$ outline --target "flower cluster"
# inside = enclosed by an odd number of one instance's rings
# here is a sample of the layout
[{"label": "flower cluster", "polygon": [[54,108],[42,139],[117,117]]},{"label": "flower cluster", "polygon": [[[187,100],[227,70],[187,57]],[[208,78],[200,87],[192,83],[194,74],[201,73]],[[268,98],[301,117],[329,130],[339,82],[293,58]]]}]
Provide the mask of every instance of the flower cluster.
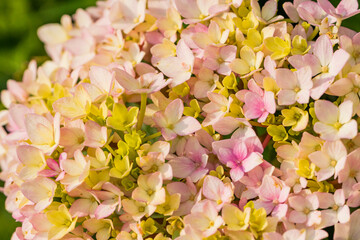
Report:
[{"label": "flower cluster", "polygon": [[51,59],[41,63],[31,61],[21,81],[9,80],[0,100],[7,109],[0,112],[0,151],[1,179],[5,182],[6,208],[21,225],[13,235],[12,240],[48,239],[185,240],[256,240],[317,240],[333,236],[337,239],[360,239],[360,136],[359,132],[360,100],[360,34],[341,26],[341,21],[360,12],[357,0],[342,0],[336,8],[328,0],[287,2],[282,6],[288,17],[277,15],[277,0],[269,0],[262,6],[255,0],[109,0],[97,2],[97,6],[78,10],[73,16],[63,15],[60,24],[47,24],[37,31]]}]

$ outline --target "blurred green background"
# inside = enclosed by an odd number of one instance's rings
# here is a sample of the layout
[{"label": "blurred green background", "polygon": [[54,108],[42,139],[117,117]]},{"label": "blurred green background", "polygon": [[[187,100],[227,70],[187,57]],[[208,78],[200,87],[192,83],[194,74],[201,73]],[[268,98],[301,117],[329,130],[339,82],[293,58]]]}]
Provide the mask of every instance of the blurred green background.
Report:
[{"label": "blurred green background", "polygon": [[[6,80],[11,79],[20,80],[23,72],[26,68],[29,61],[34,58],[39,58],[46,55],[42,44],[37,37],[36,32],[38,27],[44,24],[54,22],[60,22],[60,17],[64,14],[73,14],[77,8],[86,8],[84,7],[95,5],[96,0],[0,0],[0,90],[6,88]],[[4,208],[5,197],[0,193],[0,240],[5,240],[10,239],[14,230],[19,224],[15,223],[11,216]],[[359,32],[360,30],[360,15],[344,21],[344,25]],[[337,4],[340,0],[333,0],[333,4]],[[280,0],[280,6],[284,1]],[[278,12],[282,15],[282,9]]]},{"label": "blurred green background", "polygon": [[44,56],[45,52],[42,44],[38,38],[36,32],[38,27],[44,24],[54,22],[59,22],[62,14],[73,14],[79,8],[84,8],[90,6],[95,5],[96,0],[15,0],[11,1],[5,0],[0,0],[0,88],[3,89],[5,87],[7,79],[12,78],[18,79],[21,77],[23,70],[27,67],[27,63],[33,58],[37,56]]},{"label": "blurred green background", "polygon": [[[12,79],[20,80],[23,72],[31,59],[40,57],[46,55],[42,44],[37,36],[37,28],[42,25],[47,23],[58,22],[63,14],[71,14],[75,13],[76,9],[95,5],[96,0],[0,0],[0,90],[6,88],[6,81],[11,78]],[[20,225],[14,221],[9,213],[5,209],[5,196],[0,193],[0,240],[9,240],[16,227]]]}]

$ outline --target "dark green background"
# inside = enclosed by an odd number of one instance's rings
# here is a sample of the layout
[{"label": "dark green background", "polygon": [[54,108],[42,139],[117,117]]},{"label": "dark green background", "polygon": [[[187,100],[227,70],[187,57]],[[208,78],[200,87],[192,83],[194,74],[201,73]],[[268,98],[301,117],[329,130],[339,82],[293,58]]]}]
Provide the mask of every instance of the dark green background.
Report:
[{"label": "dark green background", "polygon": [[[20,80],[23,72],[27,67],[29,60],[36,58],[40,59],[46,55],[42,44],[38,38],[36,32],[38,27],[46,23],[59,22],[62,14],[73,14],[77,8],[86,8],[84,7],[95,5],[96,0],[0,0],[0,89],[6,88],[6,82],[9,78]],[[5,196],[0,193],[0,240],[9,240],[16,227],[20,225],[16,223],[8,212],[4,209],[5,201]]]},{"label": "dark green background", "polygon": [[[60,17],[64,14],[73,14],[77,8],[83,8],[94,5],[97,0],[0,0],[0,89],[6,88],[6,82],[9,78],[20,80],[22,73],[26,68],[29,61],[34,58],[41,60],[45,55],[42,43],[38,39],[36,33],[38,27],[44,24],[54,22],[60,22]],[[12,233],[17,225],[4,208],[5,197],[0,193],[0,240],[5,240],[10,239]],[[344,25],[360,32],[360,15],[344,21]],[[339,0],[334,0],[333,3],[337,4]],[[285,1],[279,1],[281,5]],[[282,10],[280,10],[279,14],[282,14]]]}]

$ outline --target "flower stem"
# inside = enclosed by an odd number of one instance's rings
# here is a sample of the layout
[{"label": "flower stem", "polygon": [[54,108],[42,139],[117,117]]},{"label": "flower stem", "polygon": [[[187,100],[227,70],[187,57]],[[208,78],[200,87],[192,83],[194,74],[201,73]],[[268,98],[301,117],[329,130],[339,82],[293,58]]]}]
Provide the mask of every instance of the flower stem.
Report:
[{"label": "flower stem", "polygon": [[246,78],[241,78],[243,85],[243,89],[248,89],[248,85],[247,87],[248,83],[248,82]]},{"label": "flower stem", "polygon": [[317,25],[314,30],[308,38],[309,41],[313,40],[315,38],[319,31],[319,27]]},{"label": "flower stem", "polygon": [[249,121],[249,123],[253,126],[259,127],[263,127],[265,128],[268,126],[263,125],[260,123],[253,121]]},{"label": "flower stem", "polygon": [[265,148],[268,144],[270,141],[272,137],[268,134],[267,135],[264,140],[262,144],[264,149],[265,149]]},{"label": "flower stem", "polygon": [[116,156],[117,155],[111,147],[107,144],[104,146],[113,156]]},{"label": "flower stem", "polygon": [[158,137],[161,136],[162,133],[160,132],[156,132],[158,133],[155,133],[144,138],[143,142],[146,142],[150,140]]},{"label": "flower stem", "polygon": [[140,130],[142,126],[145,114],[147,99],[147,93],[141,93],[141,100],[140,111],[137,124],[137,130]]},{"label": "flower stem", "polygon": [[342,23],[342,19],[340,17],[338,20],[337,18],[336,27],[339,29]]},{"label": "flower stem", "polygon": [[329,181],[327,182],[333,185],[335,189],[341,189],[342,188],[341,184],[339,184],[337,180],[331,180],[333,181]]}]

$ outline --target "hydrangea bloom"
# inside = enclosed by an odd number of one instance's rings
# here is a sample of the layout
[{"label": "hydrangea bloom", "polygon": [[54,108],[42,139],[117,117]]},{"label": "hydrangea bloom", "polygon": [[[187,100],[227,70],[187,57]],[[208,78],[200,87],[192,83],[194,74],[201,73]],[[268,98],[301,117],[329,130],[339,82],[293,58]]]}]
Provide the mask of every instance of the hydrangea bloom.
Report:
[{"label": "hydrangea bloom", "polygon": [[104,0],[85,10],[79,9],[73,16],[63,15],[60,24],[48,24],[38,29],[38,35],[51,59],[38,66],[34,59],[29,64],[21,81],[9,80],[0,100],[7,109],[0,111],[0,177],[5,183],[2,189],[7,198],[5,207],[21,225],[13,234],[12,240],[66,239],[139,240],[265,239],[269,240],[324,239],[332,235],[337,239],[359,239],[360,205],[360,149],[359,116],[360,111],[359,34],[341,26],[341,21],[360,12],[356,0],[342,0],[336,8],[326,0],[311,1],[301,0],[284,3],[283,8],[289,17],[277,15],[278,1],[268,0],[262,7],[257,0]]}]

